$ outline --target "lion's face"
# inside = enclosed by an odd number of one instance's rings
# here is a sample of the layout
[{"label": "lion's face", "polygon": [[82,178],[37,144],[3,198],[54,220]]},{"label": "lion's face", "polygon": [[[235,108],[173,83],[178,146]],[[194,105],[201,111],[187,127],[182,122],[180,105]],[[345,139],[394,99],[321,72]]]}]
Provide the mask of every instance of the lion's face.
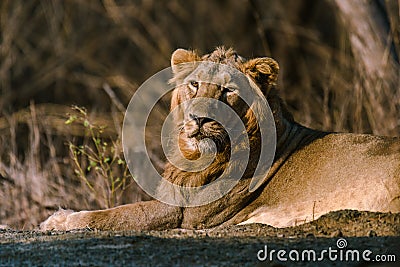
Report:
[{"label": "lion's face", "polygon": [[[238,122],[236,118],[240,118],[240,123],[248,123],[250,108],[242,98],[244,92],[243,87],[248,86],[249,82],[245,75],[235,75],[235,71],[243,73],[254,83],[264,82],[268,85],[272,85],[276,78],[278,68],[276,62],[268,58],[246,61],[232,50],[218,49],[212,53],[201,58],[191,51],[179,49],[172,56],[172,66],[175,75],[173,81],[177,84],[172,97],[171,110],[179,109],[175,118],[175,122],[180,131],[180,147],[187,158],[196,158],[200,153],[211,151],[213,147],[210,141],[215,145],[218,152],[224,151],[228,146],[230,142],[227,131],[234,129]],[[229,107],[233,112],[222,112],[224,106]],[[223,117],[224,125],[213,118]],[[256,85],[254,90],[261,90],[262,86]],[[267,79],[274,79],[273,81]]]},{"label": "lion's face", "polygon": [[[180,103],[183,103],[181,109],[181,120],[178,122],[185,136],[195,143],[206,138],[211,139],[217,146],[218,151],[223,149],[229,141],[229,138],[225,127],[231,128],[235,127],[232,116],[236,113],[239,118],[243,118],[248,108],[240,96],[240,87],[238,81],[236,81],[230,72],[224,69],[224,65],[211,65],[206,62],[199,64],[189,75],[185,77],[181,85],[177,88],[179,96]],[[222,105],[226,105],[236,112],[224,112],[218,116],[218,112],[221,111]],[[213,118],[223,115],[228,123],[224,126]],[[205,144],[202,148],[206,151],[208,142],[202,142]]]}]

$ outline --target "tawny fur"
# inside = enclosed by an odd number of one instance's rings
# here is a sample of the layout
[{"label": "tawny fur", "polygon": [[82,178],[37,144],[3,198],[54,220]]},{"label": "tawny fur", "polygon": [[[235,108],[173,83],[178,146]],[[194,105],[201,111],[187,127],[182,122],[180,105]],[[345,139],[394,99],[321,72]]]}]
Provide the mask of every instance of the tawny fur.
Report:
[{"label": "tawny fur", "polygon": [[[172,110],[188,97],[182,81],[196,66],[178,64],[202,61],[210,61],[228,65],[241,71],[255,83],[266,98],[273,112],[277,134],[277,149],[273,164],[263,184],[254,192],[249,192],[249,184],[259,157],[260,134],[254,114],[248,107],[242,106],[240,101],[234,103],[234,109],[242,113],[241,117],[246,126],[250,144],[250,161],[240,182],[224,197],[207,205],[193,208],[183,208],[170,206],[156,201],[141,202],[105,210],[73,212],[58,211],[41,224],[41,230],[64,230],[89,227],[104,230],[108,230],[188,228],[195,229],[243,223],[264,223],[279,227],[290,226],[314,219],[332,210],[351,209],[386,212],[400,212],[400,137],[381,137],[369,135],[332,133],[318,131],[306,128],[296,123],[279,96],[275,85],[279,69],[278,64],[271,58],[259,58],[247,60],[239,56],[231,49],[217,48],[213,53],[200,57],[196,52],[179,49],[173,53],[171,62],[175,76],[173,81],[178,85],[172,96],[171,105]],[[195,186],[206,184],[218,178],[229,162],[230,145],[226,144],[218,152],[215,160],[206,170],[195,173],[183,171],[167,163],[164,174],[166,180],[180,185]],[[190,159],[196,159],[200,156],[196,141],[182,132],[179,141],[179,146],[185,156]],[[212,97],[220,97],[212,84],[202,89],[203,96]]]}]

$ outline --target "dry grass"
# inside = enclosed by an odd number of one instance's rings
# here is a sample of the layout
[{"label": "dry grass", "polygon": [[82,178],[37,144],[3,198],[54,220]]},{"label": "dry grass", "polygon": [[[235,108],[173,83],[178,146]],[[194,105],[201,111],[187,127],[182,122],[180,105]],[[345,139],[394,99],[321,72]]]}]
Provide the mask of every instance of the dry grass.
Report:
[{"label": "dry grass", "polygon": [[[18,120],[21,116],[13,116],[5,118],[9,126],[7,133],[3,128],[0,140],[0,153],[2,157],[0,163],[0,200],[1,206],[0,213],[1,223],[24,229],[30,229],[36,226],[59,207],[75,209],[88,209],[110,207],[118,204],[134,202],[149,198],[136,186],[132,186],[133,180],[114,184],[124,186],[123,190],[111,187],[107,178],[101,172],[89,171],[84,172],[85,180],[75,174],[76,164],[85,169],[88,163],[85,157],[71,157],[67,150],[72,147],[66,140],[74,140],[85,145],[91,142],[93,137],[83,125],[65,125],[68,115],[74,113],[72,108],[66,109],[64,115],[58,114],[64,127],[62,133],[67,133],[70,128],[70,134],[61,136],[52,128],[48,128],[48,115],[44,113],[33,104],[31,104],[28,111],[24,111],[25,120]],[[97,136],[102,142],[110,141],[110,147],[113,139],[119,139],[114,130],[102,131],[103,137]],[[104,122],[99,115],[90,117],[90,121],[94,121],[98,124]],[[118,171],[112,163],[106,165],[115,169],[108,171],[117,177]],[[121,151],[115,151],[115,158],[121,155]],[[108,133],[114,133],[114,137],[110,138]],[[91,183],[91,187],[87,187],[87,180]],[[21,115],[21,111],[15,115]],[[113,124],[109,120],[109,125]],[[21,150],[21,146],[26,148]]]},{"label": "dry grass", "polygon": [[[265,1],[259,0],[189,1],[180,0],[160,1],[150,0],[118,1],[110,0],[96,1],[76,0],[64,1],[2,0],[0,5],[0,224],[29,228],[37,224],[59,206],[77,209],[102,208],[106,204],[85,188],[72,172],[66,141],[75,138],[86,138],[81,127],[65,127],[64,122],[72,104],[86,107],[96,121],[109,126],[105,135],[118,138],[122,112],[138,85],[155,72],[169,65],[170,54],[178,47],[195,48],[202,52],[208,52],[218,45],[232,46],[245,57],[269,55],[277,59],[281,66],[280,86],[282,95],[298,121],[314,128],[338,131],[371,133],[394,136],[400,134],[399,50],[399,1],[361,1],[357,12],[346,16],[346,9],[337,5],[335,1]],[[359,30],[360,23],[365,24],[384,36],[373,36],[369,43],[378,44],[379,49],[371,49],[366,45],[357,46],[357,37],[368,38],[368,31]],[[147,198],[134,186],[119,202],[124,203]],[[362,8],[375,10],[372,17],[377,20],[367,20],[361,15]],[[155,161],[160,161],[157,143],[150,144]],[[380,58],[372,69],[363,59]],[[159,111],[165,115],[165,106]]]},{"label": "dry grass", "polygon": [[89,116],[85,108],[75,106],[73,109],[75,114],[70,114],[68,120],[64,123],[67,125],[77,124],[83,126],[85,134],[86,132],[88,137],[79,143],[69,140],[68,145],[75,175],[81,179],[96,197],[96,199],[102,200],[101,207],[111,208],[121,204],[121,198],[124,193],[134,182],[133,178],[123,157],[121,141],[121,135],[114,139],[101,137],[108,125],[99,125],[93,122]]}]

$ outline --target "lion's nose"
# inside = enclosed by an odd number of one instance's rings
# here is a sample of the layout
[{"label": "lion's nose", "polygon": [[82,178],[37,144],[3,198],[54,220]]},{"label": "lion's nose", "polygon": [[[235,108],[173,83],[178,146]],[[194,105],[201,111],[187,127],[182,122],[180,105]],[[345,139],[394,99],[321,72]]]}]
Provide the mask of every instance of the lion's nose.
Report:
[{"label": "lion's nose", "polygon": [[206,117],[201,117],[191,113],[192,114],[189,114],[190,119],[194,120],[199,127],[200,127],[206,123],[209,122],[214,121],[210,118]]}]

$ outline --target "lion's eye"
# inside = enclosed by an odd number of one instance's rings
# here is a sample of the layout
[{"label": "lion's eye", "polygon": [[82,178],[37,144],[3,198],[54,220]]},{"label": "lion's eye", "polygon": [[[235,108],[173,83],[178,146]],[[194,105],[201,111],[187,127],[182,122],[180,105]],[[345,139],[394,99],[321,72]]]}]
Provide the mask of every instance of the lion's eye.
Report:
[{"label": "lion's eye", "polygon": [[199,84],[197,81],[190,81],[189,84],[190,89],[195,92],[196,91],[197,91]]},{"label": "lion's eye", "polygon": [[222,87],[222,92],[225,94],[234,93],[237,91],[235,89],[227,87]]},{"label": "lion's eye", "polygon": [[235,88],[229,87],[221,87],[222,95],[222,101],[227,101],[229,99],[233,96],[237,94],[237,90]]}]

